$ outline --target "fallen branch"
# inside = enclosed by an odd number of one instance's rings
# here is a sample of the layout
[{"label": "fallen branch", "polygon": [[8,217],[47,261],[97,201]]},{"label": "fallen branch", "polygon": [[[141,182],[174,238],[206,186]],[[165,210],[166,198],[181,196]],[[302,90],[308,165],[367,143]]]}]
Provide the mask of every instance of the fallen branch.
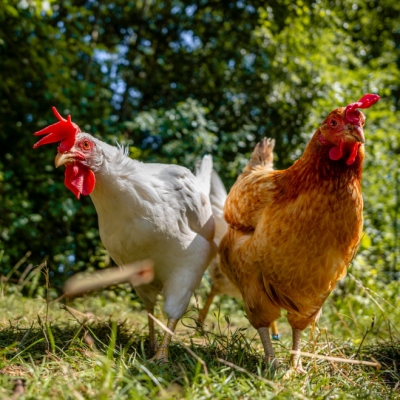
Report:
[{"label": "fallen branch", "polygon": [[312,358],[316,358],[330,361],[335,362],[339,362],[343,363],[354,364],[370,366],[375,367],[378,371],[381,367],[381,364],[377,361],[373,362],[371,361],[367,361],[348,359],[339,357],[325,356],[313,353],[304,352],[292,350],[288,350],[291,354],[296,355]]}]

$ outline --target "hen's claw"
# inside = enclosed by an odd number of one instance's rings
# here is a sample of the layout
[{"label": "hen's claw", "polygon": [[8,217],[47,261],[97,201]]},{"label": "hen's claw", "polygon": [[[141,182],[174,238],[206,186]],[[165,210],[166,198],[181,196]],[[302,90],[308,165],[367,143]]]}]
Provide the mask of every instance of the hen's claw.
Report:
[{"label": "hen's claw", "polygon": [[298,375],[303,375],[307,374],[307,371],[303,369],[303,368],[301,365],[297,367],[290,367],[286,372],[283,377],[284,379],[288,379]]},{"label": "hen's claw", "polygon": [[152,358],[147,361],[151,363],[155,363],[164,364],[169,363],[168,354],[168,349],[165,347],[159,347],[155,354]]}]

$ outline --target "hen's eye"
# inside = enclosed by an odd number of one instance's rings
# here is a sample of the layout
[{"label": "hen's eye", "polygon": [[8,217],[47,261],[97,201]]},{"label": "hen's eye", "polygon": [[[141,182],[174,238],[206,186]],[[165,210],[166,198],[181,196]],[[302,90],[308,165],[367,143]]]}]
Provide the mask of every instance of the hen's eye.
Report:
[{"label": "hen's eye", "polygon": [[334,119],[333,118],[330,122],[330,126],[332,127],[336,127],[338,124],[338,122]]},{"label": "hen's eye", "polygon": [[82,148],[85,150],[89,150],[90,149],[90,145],[89,141],[84,141],[82,144]]}]

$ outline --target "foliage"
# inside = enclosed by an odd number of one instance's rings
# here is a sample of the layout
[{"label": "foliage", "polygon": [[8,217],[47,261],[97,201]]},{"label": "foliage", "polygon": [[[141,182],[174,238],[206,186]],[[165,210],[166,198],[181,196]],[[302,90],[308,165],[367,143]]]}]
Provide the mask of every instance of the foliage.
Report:
[{"label": "foliage", "polygon": [[121,0],[103,2],[82,0],[58,2],[37,0],[15,2],[0,0],[0,205],[0,250],[4,251],[1,268],[4,275],[29,249],[33,252],[28,262],[38,264],[46,257],[56,284],[61,284],[66,273],[91,266],[103,266],[110,262],[98,238],[96,214],[89,198],[83,198],[79,203],[64,186],[61,172],[53,168],[54,147],[48,146],[32,151],[33,132],[54,121],[50,108],[55,104],[62,114],[70,113],[81,128],[111,143],[120,142],[130,145],[131,156],[146,161],[179,163],[193,169],[197,158],[208,152],[213,154],[216,168],[228,187],[232,184],[256,142],[266,135],[276,139],[276,166],[283,169],[298,158],[312,133],[327,113],[336,107],[357,100],[366,92],[379,92],[382,101],[366,112],[367,157],[364,176],[365,218],[366,231],[358,259],[363,268],[355,268],[356,276],[367,276],[373,269],[385,281],[398,277],[399,267],[399,150],[399,71],[400,63],[399,4],[396,0],[296,1],[281,0],[270,2],[256,1],[196,0],[188,3],[177,0],[128,2]]}]

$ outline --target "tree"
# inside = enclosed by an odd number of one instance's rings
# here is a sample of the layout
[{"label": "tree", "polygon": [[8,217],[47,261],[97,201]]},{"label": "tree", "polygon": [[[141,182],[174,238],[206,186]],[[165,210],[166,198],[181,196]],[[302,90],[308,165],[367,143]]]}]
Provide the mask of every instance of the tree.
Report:
[{"label": "tree", "polygon": [[[48,255],[50,267],[56,275],[93,265],[104,265],[106,259],[98,236],[95,212],[88,197],[77,202],[64,187],[61,172],[51,167],[55,151],[50,147],[32,151],[33,132],[54,121],[50,108],[55,104],[62,114],[70,113],[81,128],[112,143],[118,141],[130,145],[131,156],[142,160],[179,163],[192,168],[201,155],[212,151],[216,167],[228,187],[233,183],[257,141],[266,136],[276,138],[276,167],[285,168],[298,158],[312,133],[324,117],[334,108],[359,99],[365,92],[378,92],[383,98],[377,106],[367,112],[367,157],[364,178],[366,229],[361,255],[366,263],[393,272],[398,271],[399,179],[395,172],[399,166],[399,58],[398,1],[357,0],[342,2],[323,0],[317,2],[280,0],[271,2],[251,1],[198,0],[193,2],[146,0],[131,3],[121,0],[105,2],[78,0],[59,3],[35,2],[13,4],[3,0],[5,7],[0,7],[0,152],[0,198],[3,210],[0,216],[0,247],[5,251],[1,268],[8,269],[28,250],[33,250],[32,261],[37,262]],[[382,174],[385,178],[385,189],[381,190]]]}]

